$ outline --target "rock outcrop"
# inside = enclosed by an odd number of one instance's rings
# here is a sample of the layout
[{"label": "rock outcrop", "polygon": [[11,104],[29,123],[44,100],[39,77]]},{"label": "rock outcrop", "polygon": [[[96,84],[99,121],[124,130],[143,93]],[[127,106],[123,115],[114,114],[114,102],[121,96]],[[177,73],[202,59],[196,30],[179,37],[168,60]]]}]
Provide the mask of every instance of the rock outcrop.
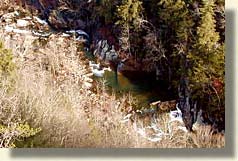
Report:
[{"label": "rock outcrop", "polygon": [[[192,97],[193,95],[190,90],[188,80],[184,78],[180,80],[180,85],[178,89],[179,98],[178,101],[178,106],[182,113],[183,117],[183,121],[186,127],[189,131],[193,131],[193,124],[197,123],[211,125],[212,127],[212,131],[215,132],[221,132],[225,130],[225,111],[216,106],[214,107],[208,105],[207,102],[197,103],[200,101],[199,100]],[[209,94],[207,97],[210,98]],[[211,109],[211,108],[215,108],[216,109]]]},{"label": "rock outcrop", "polygon": [[90,7],[90,5],[85,0],[77,1],[71,1],[45,0],[38,0],[32,1],[22,0],[18,0],[17,3],[28,9],[33,13],[35,13],[39,14],[42,18],[46,19],[51,27],[58,30],[65,29],[85,29],[88,22],[90,16],[90,12],[86,9]]}]

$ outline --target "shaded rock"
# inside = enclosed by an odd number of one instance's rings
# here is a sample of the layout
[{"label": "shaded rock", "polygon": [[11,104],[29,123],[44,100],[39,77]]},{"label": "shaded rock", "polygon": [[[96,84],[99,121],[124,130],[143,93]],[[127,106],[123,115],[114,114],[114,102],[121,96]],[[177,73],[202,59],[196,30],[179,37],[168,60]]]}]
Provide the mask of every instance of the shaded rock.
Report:
[{"label": "shaded rock", "polygon": [[59,4],[59,0],[39,0],[39,2],[43,8],[56,8]]},{"label": "shaded rock", "polygon": [[90,12],[89,13],[84,5],[87,4],[86,1],[72,1],[46,0],[37,0],[31,1],[23,0],[19,0],[16,2],[29,10],[33,13],[37,13],[42,17],[48,21],[48,22],[53,28],[58,29],[85,29],[86,25]]},{"label": "shaded rock", "polygon": [[138,63],[140,62],[135,61],[135,58],[133,57],[131,57],[127,59],[122,68],[120,68],[120,72],[122,73],[133,72],[137,72],[142,71],[143,67],[142,69],[142,64]]},{"label": "shaded rock", "polygon": [[68,10],[60,10],[62,11],[56,10],[52,10],[49,14],[48,20],[51,26],[56,29],[85,29],[86,26],[86,22],[85,22],[79,18],[79,15],[80,13]]},{"label": "shaded rock", "polygon": [[[203,102],[202,102],[197,98],[198,99],[193,98],[193,94],[191,90],[189,88],[189,83],[187,79],[183,77],[180,81],[180,84],[178,90],[179,97],[178,104],[179,109],[182,111],[183,119],[183,121],[186,127],[189,131],[193,131],[192,127],[194,123],[210,125],[212,126],[212,131],[215,132],[220,132],[224,130],[225,130],[225,111],[222,110],[217,107],[215,109],[211,109],[211,108],[208,103],[210,101],[203,100]],[[202,96],[208,99],[212,95],[208,94],[204,96]]]}]

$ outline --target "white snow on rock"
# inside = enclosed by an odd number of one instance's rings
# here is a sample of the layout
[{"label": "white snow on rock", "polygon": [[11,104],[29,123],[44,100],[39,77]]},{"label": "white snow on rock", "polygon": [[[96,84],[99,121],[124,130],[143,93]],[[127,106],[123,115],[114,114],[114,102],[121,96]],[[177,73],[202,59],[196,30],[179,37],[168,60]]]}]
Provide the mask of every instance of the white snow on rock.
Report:
[{"label": "white snow on rock", "polygon": [[70,35],[65,33],[63,33],[62,36],[65,37],[70,37]]},{"label": "white snow on rock", "polygon": [[172,122],[177,121],[181,123],[183,123],[182,114],[181,110],[176,106],[176,109],[178,110],[171,111],[169,115],[170,117],[170,121],[168,122]]},{"label": "white snow on rock", "polygon": [[46,21],[39,18],[35,16],[34,15],[34,19],[39,23],[43,25],[48,25],[48,23]]},{"label": "white snow on rock", "polygon": [[15,33],[22,34],[31,34],[32,32],[27,30],[15,29],[13,29],[14,34]]},{"label": "white snow on rock", "polygon": [[89,35],[85,32],[82,30],[68,30],[70,31],[66,31],[66,33],[77,34],[81,36],[83,35],[88,38],[89,38]]},{"label": "white snow on rock", "polygon": [[38,30],[40,31],[34,31],[33,29],[32,33],[34,36],[43,37],[48,37],[52,34],[50,33],[43,33],[45,32]]},{"label": "white snow on rock", "polygon": [[17,21],[17,27],[26,27],[31,23],[29,21],[21,19],[20,19],[18,20]]},{"label": "white snow on rock", "polygon": [[5,26],[5,31],[8,32],[13,32],[14,28],[11,26]]},{"label": "white snow on rock", "polygon": [[25,17],[24,16],[23,20],[31,20],[33,19],[29,16]]},{"label": "white snow on rock", "polygon": [[31,34],[31,31],[26,30],[16,29],[14,27],[10,26],[5,26],[5,31],[8,32],[12,32],[20,34]]},{"label": "white snow on rock", "polygon": [[[182,112],[178,107],[177,105],[177,110],[171,111],[170,110],[169,117],[169,121],[167,125],[168,125],[168,132],[162,131],[164,130],[160,127],[159,127],[157,123],[155,123],[151,122],[149,126],[148,125],[145,127],[138,127],[136,122],[133,126],[135,131],[136,132],[143,138],[147,139],[148,141],[155,142],[160,142],[163,138],[164,136],[168,136],[172,137],[173,135],[173,130],[177,129],[181,130],[186,133],[188,132],[188,131],[184,125],[182,117]],[[181,126],[173,127],[171,123],[176,123],[174,122],[178,122],[182,125]],[[127,117],[126,115],[122,122],[123,123],[128,121],[126,117]],[[148,129],[150,129],[154,132],[152,134],[147,132]]]}]

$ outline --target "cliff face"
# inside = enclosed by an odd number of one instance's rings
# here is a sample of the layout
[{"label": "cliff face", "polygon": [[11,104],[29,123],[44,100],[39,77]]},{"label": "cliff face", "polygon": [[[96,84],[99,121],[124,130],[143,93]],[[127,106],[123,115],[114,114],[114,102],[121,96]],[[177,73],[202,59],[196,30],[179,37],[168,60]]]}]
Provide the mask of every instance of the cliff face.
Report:
[{"label": "cliff face", "polygon": [[90,5],[90,4],[86,3],[86,1],[72,0],[68,1],[50,0],[36,0],[32,1],[24,0],[19,0],[15,1],[20,5],[29,10],[33,13],[36,13],[48,21],[52,28],[59,30],[64,29],[86,29],[90,15],[89,9]]}]

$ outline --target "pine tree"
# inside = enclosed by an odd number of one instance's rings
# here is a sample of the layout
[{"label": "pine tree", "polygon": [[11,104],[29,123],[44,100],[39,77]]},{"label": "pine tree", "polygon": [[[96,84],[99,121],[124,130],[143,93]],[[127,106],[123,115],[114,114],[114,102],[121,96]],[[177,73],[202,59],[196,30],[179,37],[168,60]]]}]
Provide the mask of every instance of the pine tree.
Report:
[{"label": "pine tree", "polygon": [[201,9],[200,7],[201,15],[201,19],[197,28],[196,42],[193,46],[193,51],[189,53],[188,57],[187,57],[191,65],[191,69],[189,69],[188,73],[190,81],[190,85],[192,89],[198,91],[194,97],[199,97],[205,99],[205,97],[209,97],[207,106],[211,108],[211,106],[215,107],[215,108],[219,107],[224,107],[224,44],[219,43],[219,38],[220,40],[219,34],[216,30],[216,24],[214,10],[214,0],[203,0]]},{"label": "pine tree", "polygon": [[224,49],[223,44],[219,44],[219,34],[220,33],[216,32],[215,26],[216,28],[216,22],[214,16],[214,1],[210,0],[203,0],[203,6],[200,10],[202,15],[201,20],[198,27],[197,28],[197,40],[195,44],[194,45],[194,49],[192,53],[190,53],[188,58],[193,62],[193,67],[190,73],[191,79],[192,77],[193,82],[208,83],[211,79],[212,78],[217,78],[222,79],[223,76],[224,78]]},{"label": "pine tree", "polygon": [[174,87],[178,86],[179,82],[177,81],[181,75],[186,75],[187,71],[186,58],[187,54],[190,52],[194,37],[194,28],[195,24],[191,12],[188,7],[190,3],[184,0],[161,0],[158,4],[159,10],[158,14],[160,19],[161,32],[163,44],[167,50],[166,56],[169,61],[168,63],[172,71],[174,79],[173,84]]},{"label": "pine tree", "polygon": [[121,36],[120,40],[121,46],[123,50],[128,52],[131,56],[131,37],[130,37],[132,33],[138,31],[140,28],[140,24],[143,17],[142,11],[143,12],[142,2],[139,0],[123,0],[121,5],[117,8],[118,19],[120,19],[115,23],[121,27]]},{"label": "pine tree", "polygon": [[94,16],[99,17],[104,17],[105,21],[106,24],[113,23],[115,18],[116,5],[119,3],[117,0],[101,0],[96,3],[97,4],[94,9]]}]

